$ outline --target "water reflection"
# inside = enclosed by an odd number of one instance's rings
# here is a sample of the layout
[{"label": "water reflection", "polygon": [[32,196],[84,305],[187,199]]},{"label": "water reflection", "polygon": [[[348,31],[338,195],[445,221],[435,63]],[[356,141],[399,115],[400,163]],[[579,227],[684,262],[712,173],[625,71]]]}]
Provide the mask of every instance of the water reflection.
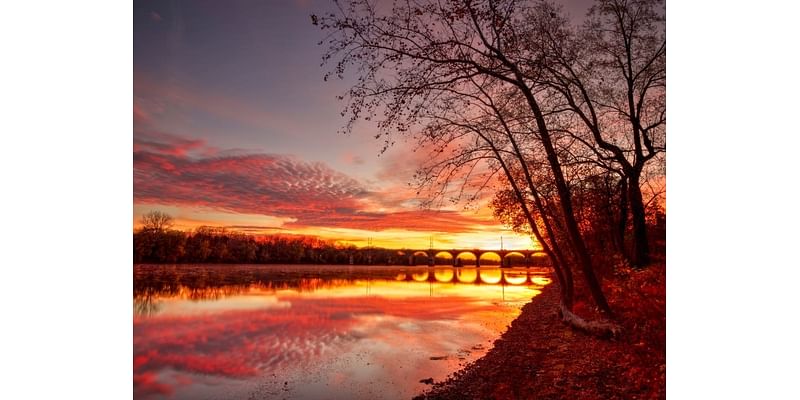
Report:
[{"label": "water reflection", "polygon": [[[418,380],[426,378],[442,379],[460,364],[477,358],[488,343],[520,312],[518,308],[550,282],[546,270],[479,268],[424,268],[281,266],[138,266],[134,268],[134,389],[135,398],[316,398],[327,396],[337,398],[386,398],[411,397],[425,387]],[[448,332],[446,340],[441,340],[442,332]],[[441,361],[430,358],[448,357]]]},{"label": "water reflection", "polygon": [[451,282],[454,277],[454,273],[453,268],[434,268],[434,277],[437,282]]},{"label": "water reflection", "polygon": [[[445,283],[464,283],[468,284],[472,283],[496,285],[496,284],[517,285],[529,284],[546,285],[550,283],[549,278],[542,275],[544,271],[533,269],[524,269],[512,268],[502,269],[489,267],[475,268],[459,267],[461,268],[443,267],[430,267],[426,270],[422,270],[409,272],[401,272],[396,275],[394,279],[398,281],[405,281],[410,280],[420,282],[425,282],[427,281]],[[434,273],[431,275],[431,269]]]},{"label": "water reflection", "polygon": [[461,283],[472,283],[477,282],[477,269],[473,268],[457,268],[456,273],[457,281]]},{"label": "water reflection", "polygon": [[429,276],[429,271],[425,270],[421,271],[412,273],[411,276],[414,281],[420,282],[424,282],[428,280]]}]

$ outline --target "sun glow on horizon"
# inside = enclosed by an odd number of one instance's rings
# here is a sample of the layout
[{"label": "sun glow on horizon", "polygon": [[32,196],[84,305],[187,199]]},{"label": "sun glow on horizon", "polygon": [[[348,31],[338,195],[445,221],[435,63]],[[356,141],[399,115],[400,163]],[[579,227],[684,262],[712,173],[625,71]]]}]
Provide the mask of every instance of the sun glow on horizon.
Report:
[{"label": "sun glow on horizon", "polygon": [[231,213],[191,207],[185,207],[140,205],[136,204],[134,208],[133,223],[133,230],[141,229],[141,217],[151,210],[162,210],[174,217],[173,229],[184,231],[192,231],[202,226],[223,228],[227,231],[242,233],[253,236],[283,235],[316,237],[343,245],[353,245],[359,248],[369,247],[391,249],[433,249],[536,250],[541,249],[535,239],[512,231],[486,217],[486,224],[471,224],[466,231],[431,231],[396,228],[370,230],[322,226],[292,226],[293,219],[254,214]]}]

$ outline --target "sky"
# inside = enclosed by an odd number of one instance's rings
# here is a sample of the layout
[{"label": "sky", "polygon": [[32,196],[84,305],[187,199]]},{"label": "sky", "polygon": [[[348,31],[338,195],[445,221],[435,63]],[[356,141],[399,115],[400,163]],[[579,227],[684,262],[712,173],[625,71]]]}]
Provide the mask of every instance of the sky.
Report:
[{"label": "sky", "polygon": [[[175,229],[190,230],[204,224],[252,234],[302,234],[363,246],[371,239],[372,245],[390,248],[428,248],[431,239],[438,248],[500,248],[501,236],[505,248],[527,249],[535,246],[530,238],[513,233],[494,220],[484,201],[466,208],[462,203],[424,210],[415,189],[408,186],[422,155],[402,140],[382,154],[383,140],[375,140],[376,126],[361,122],[351,134],[338,133],[347,121],[341,114],[345,104],[335,98],[347,91],[347,81],[322,78],[331,66],[320,66],[325,47],[318,45],[324,34],[311,24],[310,13],[321,14],[333,7],[330,0],[221,1],[134,1],[134,48],[133,171],[134,177],[133,226],[138,228],[142,214],[157,209],[175,217]],[[565,3],[566,11],[581,16],[588,5],[584,0]]]}]

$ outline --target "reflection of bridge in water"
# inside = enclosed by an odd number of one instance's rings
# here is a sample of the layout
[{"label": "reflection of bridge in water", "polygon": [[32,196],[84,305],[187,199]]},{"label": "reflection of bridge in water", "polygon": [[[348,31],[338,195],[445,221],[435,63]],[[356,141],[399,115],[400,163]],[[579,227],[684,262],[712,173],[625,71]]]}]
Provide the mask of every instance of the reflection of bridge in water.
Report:
[{"label": "reflection of bridge in water", "polygon": [[[541,250],[491,250],[469,249],[431,249],[427,250],[404,250],[398,251],[398,256],[407,257],[408,265],[422,265],[426,264],[431,266],[436,265],[450,265],[458,267],[474,262],[475,267],[480,267],[483,259],[484,265],[498,265],[502,267],[509,267],[514,265],[523,266],[531,266],[536,258],[542,258],[547,259],[546,253]],[[492,256],[496,260],[490,260],[488,256]]]},{"label": "reflection of bridge in water", "polygon": [[518,285],[533,284],[545,286],[552,281],[543,270],[496,268],[472,268],[468,267],[460,268],[438,267],[431,267],[400,272],[395,279],[399,281],[431,282],[446,283],[477,284],[489,284]]}]

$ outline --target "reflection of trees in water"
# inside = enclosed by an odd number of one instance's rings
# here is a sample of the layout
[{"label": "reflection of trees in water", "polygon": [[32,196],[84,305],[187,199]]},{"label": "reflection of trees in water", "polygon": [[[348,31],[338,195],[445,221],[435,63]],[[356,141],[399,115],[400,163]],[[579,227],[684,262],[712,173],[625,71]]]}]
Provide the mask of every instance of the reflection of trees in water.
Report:
[{"label": "reflection of trees in water", "polygon": [[159,295],[150,291],[146,292],[138,295],[138,296],[134,295],[134,315],[141,316],[148,316],[156,314],[159,310],[159,305],[156,300]]},{"label": "reflection of trees in water", "polygon": [[[135,265],[134,270],[134,308],[136,315],[151,315],[159,311],[159,299],[168,298],[178,298],[196,301],[207,300],[214,300],[247,293],[253,290],[271,292],[282,290],[293,290],[301,292],[312,292],[322,289],[345,286],[360,281],[397,281],[403,275],[410,277],[415,274],[425,273],[425,281],[447,276],[452,284],[501,284],[500,279],[496,282],[487,282],[479,280],[472,282],[460,282],[456,277],[460,269],[447,269],[452,273],[443,273],[440,266],[430,273],[428,267],[414,268],[386,268],[293,266],[284,270],[271,266],[249,265]],[[497,270],[498,277],[510,273],[516,276],[529,273],[527,271]]]},{"label": "reflection of trees in water", "polygon": [[314,290],[322,286],[335,286],[336,281],[350,283],[357,280],[374,279],[392,279],[396,274],[396,269],[366,269],[355,267],[327,268],[309,266],[307,267],[300,266],[287,269],[280,269],[272,266],[250,265],[135,265],[134,270],[134,295],[143,294],[150,290],[155,290],[164,295],[178,295],[182,287],[193,289],[205,289],[227,287],[234,291],[241,291],[253,286],[269,289],[285,289]]}]

